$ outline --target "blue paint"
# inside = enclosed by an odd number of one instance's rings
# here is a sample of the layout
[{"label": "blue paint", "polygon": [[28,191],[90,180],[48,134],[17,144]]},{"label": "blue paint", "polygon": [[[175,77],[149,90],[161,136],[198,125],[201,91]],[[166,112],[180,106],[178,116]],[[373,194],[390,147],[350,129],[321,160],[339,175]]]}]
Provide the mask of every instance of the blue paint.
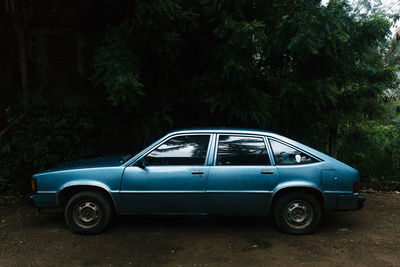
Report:
[{"label": "blue paint", "polygon": [[[57,202],[60,192],[70,187],[88,186],[101,189],[109,193],[113,200],[116,212],[125,214],[148,213],[169,213],[197,214],[214,213],[263,214],[270,210],[273,199],[278,193],[291,188],[307,188],[323,194],[325,210],[342,209],[358,209],[357,201],[358,193],[353,192],[353,183],[360,180],[358,171],[343,163],[307,146],[285,137],[267,131],[236,129],[194,129],[171,132],[136,155],[129,157],[120,156],[75,162],[62,165],[44,172],[33,175],[37,185],[37,192],[31,197],[38,208],[57,208]],[[210,134],[210,140],[204,165],[199,166],[140,166],[140,161],[153,150],[174,136],[191,134]],[[271,165],[259,166],[216,166],[217,145],[219,134],[229,134],[264,138]],[[316,162],[308,164],[276,166],[269,139],[276,140],[312,157]]]}]

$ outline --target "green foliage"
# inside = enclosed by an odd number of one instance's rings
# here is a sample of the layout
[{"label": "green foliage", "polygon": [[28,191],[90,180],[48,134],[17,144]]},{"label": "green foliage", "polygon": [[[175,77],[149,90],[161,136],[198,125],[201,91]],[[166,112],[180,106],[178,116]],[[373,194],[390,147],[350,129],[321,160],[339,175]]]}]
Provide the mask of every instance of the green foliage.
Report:
[{"label": "green foliage", "polygon": [[[119,99],[124,99],[124,106],[133,114],[140,116],[143,121],[159,120],[153,124],[170,128],[178,126],[198,126],[205,123],[210,124],[210,116],[221,113],[221,118],[214,120],[211,124],[219,124],[223,121],[226,126],[239,122],[254,126],[262,124],[269,116],[269,110],[264,108],[270,99],[263,89],[256,85],[257,77],[260,73],[260,68],[256,63],[255,54],[260,53],[266,38],[264,31],[265,25],[253,17],[252,13],[246,14],[242,9],[252,7],[246,0],[231,3],[208,1],[158,1],[139,2],[130,19],[126,19],[120,24],[109,29],[105,35],[101,45],[97,48],[95,56],[95,73],[93,77],[97,85],[107,91],[112,104],[119,106],[123,101],[115,101],[115,92]],[[121,91],[117,85],[120,79],[128,76],[133,78]],[[191,116],[198,115],[200,110],[204,115],[196,124],[186,125],[193,120]],[[135,129],[145,129],[149,124],[139,123]],[[154,114],[164,114],[156,118]],[[245,108],[250,104],[253,108]],[[119,66],[116,62],[122,62]]]},{"label": "green foliage", "polygon": [[137,67],[137,58],[133,52],[128,47],[127,41],[124,38],[125,33],[129,32],[129,26],[128,21],[121,25],[110,30],[104,39],[104,44],[98,48],[95,58],[95,72],[93,76],[96,85],[102,85],[105,87],[109,100],[113,106],[122,106],[128,109],[136,105],[144,94],[142,90],[143,85],[139,80],[139,71]]},{"label": "green foliage", "polygon": [[22,119],[17,119],[9,110],[8,121],[12,126],[11,133],[7,136],[0,138],[0,180],[0,192],[5,192],[12,193],[16,191],[25,191],[29,190],[29,182],[33,173],[44,170],[66,161],[75,160],[93,155],[93,151],[89,148],[94,146],[91,140],[93,134],[92,130],[94,126],[92,121],[77,112],[65,112],[65,110],[52,107],[50,110],[45,108],[38,110],[29,110]]},{"label": "green foliage", "polygon": [[[385,51],[389,46],[386,38],[389,34],[390,23],[386,17],[377,13],[367,16],[356,16],[348,4],[343,1],[330,1],[327,7],[310,4],[310,1],[300,1],[306,4],[276,26],[278,39],[287,39],[287,45],[283,47],[291,60],[281,63],[290,67],[283,67],[279,82],[281,87],[276,94],[285,102],[289,99],[292,108],[316,113],[315,119],[323,122],[327,125],[336,125],[350,119],[357,121],[367,110],[371,103],[375,101],[385,89],[392,86],[395,79],[395,74],[393,70],[384,64],[383,60]],[[277,4],[277,13],[282,6]],[[293,32],[289,37],[287,31]],[[307,118],[300,118],[301,122]],[[305,112],[301,114],[309,115]]]},{"label": "green foliage", "polygon": [[400,126],[399,121],[395,124],[384,125],[376,121],[365,120],[354,125],[343,125],[342,130],[342,138],[339,146],[340,158],[360,171],[361,177],[375,183],[393,181],[395,180],[400,181]]}]

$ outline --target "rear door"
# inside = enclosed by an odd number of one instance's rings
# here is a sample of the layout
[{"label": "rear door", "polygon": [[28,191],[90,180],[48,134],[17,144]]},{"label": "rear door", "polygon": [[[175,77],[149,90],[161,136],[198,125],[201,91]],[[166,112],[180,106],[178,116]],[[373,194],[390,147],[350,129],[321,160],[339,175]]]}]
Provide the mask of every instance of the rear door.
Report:
[{"label": "rear door", "polygon": [[270,153],[264,136],[252,135],[226,134],[219,134],[217,137],[213,164],[210,168],[209,176],[207,185],[206,208],[208,213],[263,213],[267,212],[267,204],[271,196],[273,189],[279,181],[279,175],[275,166],[271,166]]}]

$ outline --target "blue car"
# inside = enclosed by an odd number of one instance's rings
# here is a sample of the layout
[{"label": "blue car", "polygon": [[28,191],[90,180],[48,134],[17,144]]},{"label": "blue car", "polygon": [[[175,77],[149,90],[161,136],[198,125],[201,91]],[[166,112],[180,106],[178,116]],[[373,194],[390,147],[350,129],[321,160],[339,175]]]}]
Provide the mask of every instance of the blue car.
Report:
[{"label": "blue car", "polygon": [[42,211],[64,211],[66,223],[73,232],[88,234],[98,233],[105,229],[114,214],[272,214],[278,227],[285,233],[296,234],[308,234],[314,232],[319,224],[323,210],[354,210],[362,208],[365,197],[359,194],[360,181],[359,172],[351,167],[314,149],[280,135],[265,131],[255,130],[220,129],[196,129],[171,132],[134,156],[103,158],[66,164],[50,170],[33,175],[32,186],[34,192],[29,199]]}]

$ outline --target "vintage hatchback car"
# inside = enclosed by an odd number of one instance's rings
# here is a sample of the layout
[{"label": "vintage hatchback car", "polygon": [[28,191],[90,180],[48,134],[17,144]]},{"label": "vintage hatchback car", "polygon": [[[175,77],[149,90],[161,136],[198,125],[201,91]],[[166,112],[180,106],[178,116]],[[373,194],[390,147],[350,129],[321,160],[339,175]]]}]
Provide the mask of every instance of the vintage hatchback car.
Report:
[{"label": "vintage hatchback car", "polygon": [[362,208],[365,198],[358,193],[360,177],[358,171],[339,161],[300,143],[270,132],[255,130],[214,129],[176,131],[170,133],[134,156],[97,159],[68,164],[40,173],[33,175],[32,186],[35,192],[30,197],[35,206],[44,211],[64,211],[66,223],[72,231],[79,233],[99,233],[106,227],[114,213],[119,214],[263,214],[272,213],[276,223],[283,232],[294,234],[305,234],[312,233],[320,223],[322,210],[354,210]]}]

